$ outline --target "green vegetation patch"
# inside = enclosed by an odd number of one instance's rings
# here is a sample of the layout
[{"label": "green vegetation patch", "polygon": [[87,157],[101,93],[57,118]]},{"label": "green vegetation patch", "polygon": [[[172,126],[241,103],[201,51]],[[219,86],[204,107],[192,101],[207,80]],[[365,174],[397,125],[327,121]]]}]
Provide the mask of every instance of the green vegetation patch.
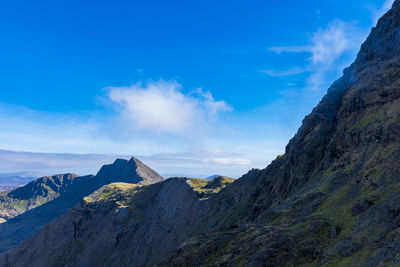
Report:
[{"label": "green vegetation patch", "polygon": [[211,195],[215,194],[219,192],[229,184],[235,181],[235,179],[221,176],[222,177],[216,177],[210,180],[199,179],[195,178],[188,178],[187,182],[193,189],[195,191],[201,194],[202,198],[203,199],[204,199]]},{"label": "green vegetation patch", "polygon": [[131,196],[138,191],[139,186],[134,184],[126,183],[112,183],[101,188],[88,196],[84,198],[84,201],[88,203],[92,202],[96,202],[117,201],[123,199],[128,202]]},{"label": "green vegetation patch", "polygon": [[58,197],[60,194],[54,194],[46,198],[47,197],[39,196],[29,199],[16,199],[11,197],[5,196],[0,196],[0,218],[8,219],[12,218],[29,210],[35,208],[44,204]]}]

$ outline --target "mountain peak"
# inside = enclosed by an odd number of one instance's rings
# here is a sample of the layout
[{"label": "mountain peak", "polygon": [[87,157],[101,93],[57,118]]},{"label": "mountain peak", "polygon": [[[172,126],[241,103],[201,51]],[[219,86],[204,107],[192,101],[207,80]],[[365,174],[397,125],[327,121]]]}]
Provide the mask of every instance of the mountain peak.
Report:
[{"label": "mountain peak", "polygon": [[377,61],[391,59],[400,56],[400,45],[399,47],[400,39],[400,19],[399,21],[400,13],[400,1],[396,0],[393,5],[391,9],[381,18],[379,20],[376,26],[372,29],[371,33],[365,42],[364,42],[358,55],[356,63],[363,62],[368,62],[372,63]]},{"label": "mountain peak", "polygon": [[132,156],[130,160],[122,159],[115,159],[114,163],[102,166],[102,167],[97,174],[96,177],[102,180],[106,180],[105,184],[116,182],[138,183],[143,184],[147,184],[157,182],[165,179],[156,172],[136,158]]}]

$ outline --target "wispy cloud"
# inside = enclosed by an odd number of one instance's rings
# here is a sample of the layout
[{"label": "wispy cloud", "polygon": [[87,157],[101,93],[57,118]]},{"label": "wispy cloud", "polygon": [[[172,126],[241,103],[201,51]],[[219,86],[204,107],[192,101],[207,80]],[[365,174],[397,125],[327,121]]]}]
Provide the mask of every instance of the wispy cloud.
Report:
[{"label": "wispy cloud", "polygon": [[266,49],[268,50],[275,53],[280,54],[285,52],[296,53],[306,52],[310,52],[311,48],[312,47],[306,46],[273,46]]},{"label": "wispy cloud", "polygon": [[306,68],[297,67],[292,69],[282,71],[278,71],[270,69],[264,70],[260,70],[260,72],[272,77],[279,77],[290,76],[299,74],[304,73],[310,71],[308,70],[310,69]]},{"label": "wispy cloud", "polygon": [[287,52],[296,53],[308,53],[312,55],[308,58],[313,65],[321,64],[330,65],[341,56],[344,52],[353,50],[358,48],[361,37],[359,33],[358,33],[360,29],[353,24],[345,22],[341,20],[335,20],[329,24],[326,28],[320,28],[313,34],[309,44],[302,46],[286,46],[278,47],[276,46],[268,48],[269,51],[279,54]]},{"label": "wispy cloud", "polygon": [[215,158],[211,160],[207,160],[204,162],[211,162],[226,165],[238,165],[249,166],[251,162],[250,160],[241,158],[236,159],[226,158]]},{"label": "wispy cloud", "polygon": [[58,114],[32,110],[24,107],[0,103],[0,125],[4,125],[0,134],[0,149],[51,152],[63,151],[69,153],[132,153],[149,154],[167,151],[181,151],[194,144],[202,145],[203,141],[212,136],[211,129],[221,123],[220,117],[221,112],[233,110],[224,100],[216,101],[210,92],[200,89],[190,90],[185,94],[181,85],[176,82],[157,81],[126,87],[109,87],[105,99],[114,104],[115,110],[110,110],[109,106],[103,108],[107,110],[83,114],[71,113]]},{"label": "wispy cloud", "polygon": [[279,47],[275,46],[268,49],[270,51],[278,54],[285,53],[307,53],[311,55],[308,58],[308,65],[305,67],[297,67],[284,71],[271,71],[273,70],[262,71],[267,75],[275,77],[295,75],[306,71],[310,73],[306,83],[307,89],[316,90],[327,89],[325,88],[332,80],[332,73],[338,73],[348,64],[353,60],[362,42],[366,38],[367,30],[357,27],[354,23],[350,23],[340,20],[334,20],[324,28],[320,28],[313,33],[309,43],[301,46],[286,46]]},{"label": "wispy cloud", "polygon": [[312,43],[310,51],[312,55],[310,59],[314,65],[324,64],[329,66],[337,60],[341,55],[347,51],[351,51],[358,48],[361,40],[362,40],[357,28],[353,25],[340,20],[336,20],[329,24],[327,28],[325,29],[320,28],[314,35],[312,39]]}]

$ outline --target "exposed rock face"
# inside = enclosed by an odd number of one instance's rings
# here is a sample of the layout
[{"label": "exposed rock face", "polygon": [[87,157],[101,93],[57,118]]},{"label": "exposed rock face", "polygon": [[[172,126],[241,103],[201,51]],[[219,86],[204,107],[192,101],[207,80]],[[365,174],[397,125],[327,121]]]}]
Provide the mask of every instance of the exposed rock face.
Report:
[{"label": "exposed rock face", "polygon": [[23,187],[16,189],[0,197],[0,204],[2,208],[0,214],[7,221],[0,224],[0,252],[5,251],[24,240],[27,239],[49,222],[53,220],[81,201],[85,197],[101,187],[112,182],[126,182],[134,184],[149,184],[157,182],[163,179],[162,177],[134,157],[129,160],[118,159],[112,164],[103,166],[96,176],[88,176],[78,177],[72,174],[67,174],[50,177],[43,177],[32,182]]},{"label": "exposed rock face", "polygon": [[104,188],[94,193],[69,212],[47,226],[30,240],[0,256],[0,263],[6,266],[80,265],[99,266],[147,266],[151,265],[180,266],[222,265],[227,266],[390,266],[400,266],[400,27],[400,0],[396,0],[391,10],[381,19],[361,48],[356,60],[332,86],[317,107],[304,119],[303,124],[286,148],[285,155],[278,158],[263,170],[253,170],[231,184],[220,181],[209,182],[200,180],[172,179],[149,186],[126,188],[122,186]]}]

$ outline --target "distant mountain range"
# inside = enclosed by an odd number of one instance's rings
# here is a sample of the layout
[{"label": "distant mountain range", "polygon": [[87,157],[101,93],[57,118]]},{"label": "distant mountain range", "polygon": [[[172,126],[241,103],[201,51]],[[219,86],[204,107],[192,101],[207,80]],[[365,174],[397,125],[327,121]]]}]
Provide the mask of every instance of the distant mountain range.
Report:
[{"label": "distant mountain range", "polygon": [[4,184],[0,184],[0,193],[5,191],[9,191],[14,189],[20,187],[20,185],[16,185]]},{"label": "distant mountain range", "polygon": [[24,185],[39,177],[38,175],[37,175],[33,172],[16,172],[14,173],[0,173],[0,186],[3,185],[13,185],[17,186]]},{"label": "distant mountain range", "polygon": [[0,173],[0,192],[13,190],[14,189],[22,186],[37,178],[39,176],[37,176],[32,172],[20,172],[16,173]]}]

